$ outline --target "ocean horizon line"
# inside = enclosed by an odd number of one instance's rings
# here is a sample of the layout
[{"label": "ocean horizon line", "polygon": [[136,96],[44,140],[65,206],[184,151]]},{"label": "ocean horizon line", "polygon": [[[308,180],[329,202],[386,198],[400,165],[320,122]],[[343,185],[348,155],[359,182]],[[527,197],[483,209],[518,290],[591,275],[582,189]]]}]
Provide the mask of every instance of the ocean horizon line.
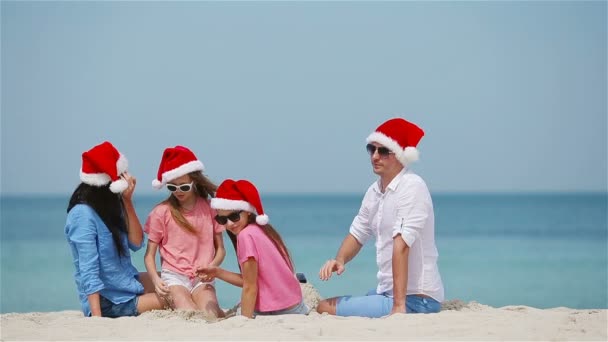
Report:
[{"label": "ocean horizon line", "polygon": [[[557,196],[561,197],[578,196],[608,197],[608,191],[589,191],[585,190],[577,191],[569,191],[557,190],[553,191],[547,190],[541,191],[431,191],[432,197],[494,197],[523,197],[527,196],[536,197]],[[365,192],[323,192],[290,191],[286,192],[270,192],[260,193],[264,197],[314,197],[362,197]],[[0,199],[24,199],[33,198],[44,199],[46,198],[50,199],[65,198],[71,196],[71,192],[60,193],[42,192],[37,193],[33,192],[29,193],[4,193],[0,192]],[[161,198],[167,196],[166,192],[160,191],[158,192],[144,192],[135,194],[134,198]]]}]

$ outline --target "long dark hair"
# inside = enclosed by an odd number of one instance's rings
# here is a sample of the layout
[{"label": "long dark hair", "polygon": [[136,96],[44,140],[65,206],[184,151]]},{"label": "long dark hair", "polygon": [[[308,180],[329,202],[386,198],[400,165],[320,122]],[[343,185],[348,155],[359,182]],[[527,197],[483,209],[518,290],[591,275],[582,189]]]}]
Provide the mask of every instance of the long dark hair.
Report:
[{"label": "long dark hair", "polygon": [[[192,191],[196,191],[196,195],[204,199],[208,199],[215,196],[217,186],[200,171],[196,171],[187,174],[194,183],[194,188]],[[176,197],[170,194],[168,198],[159,204],[168,204],[173,218],[181,227],[192,233],[196,233],[196,229],[191,224],[183,215],[180,210],[181,206]]]},{"label": "long dark hair", "polygon": [[82,182],[74,191],[70,199],[67,210],[68,214],[76,204],[84,204],[89,206],[95,211],[105,224],[111,233],[116,249],[121,256],[126,254],[126,248],[121,242],[120,234],[128,232],[127,222],[123,204],[120,195],[111,192],[108,185],[100,187],[92,186]]},{"label": "long dark hair", "polygon": [[[267,237],[268,236],[283,257],[291,271],[295,273],[295,266],[288,250],[279,233],[275,230],[273,226],[269,224],[263,225],[258,225]],[[226,231],[229,237],[236,252],[237,248],[237,240],[236,235],[226,229]],[[257,217],[253,214],[249,212],[248,219],[248,224],[257,224],[255,218]]]}]

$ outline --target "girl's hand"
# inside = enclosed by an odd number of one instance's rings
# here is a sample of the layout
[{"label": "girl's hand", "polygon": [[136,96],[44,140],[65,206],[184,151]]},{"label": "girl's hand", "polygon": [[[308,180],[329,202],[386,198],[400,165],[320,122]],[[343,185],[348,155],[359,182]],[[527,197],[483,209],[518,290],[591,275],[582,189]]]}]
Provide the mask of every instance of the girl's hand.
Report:
[{"label": "girl's hand", "polygon": [[161,279],[157,279],[154,283],[155,287],[155,291],[158,295],[162,297],[166,297],[169,293],[169,289],[166,285]]},{"label": "girl's hand", "polygon": [[125,189],[122,193],[122,197],[126,200],[131,201],[134,191],[136,184],[136,178],[131,175],[127,172],[124,172],[120,177],[127,181],[128,185],[127,189]]},{"label": "girl's hand", "polygon": [[210,265],[206,267],[200,266],[197,268],[196,272],[199,278],[204,282],[210,282],[214,280],[217,276],[218,273],[220,269],[219,267],[211,265]]}]

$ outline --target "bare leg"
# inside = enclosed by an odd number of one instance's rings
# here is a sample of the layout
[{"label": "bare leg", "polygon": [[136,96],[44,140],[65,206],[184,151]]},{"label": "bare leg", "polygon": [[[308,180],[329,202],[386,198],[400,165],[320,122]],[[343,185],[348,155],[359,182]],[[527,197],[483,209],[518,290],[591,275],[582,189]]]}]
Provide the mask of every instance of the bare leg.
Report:
[{"label": "bare leg", "polygon": [[163,301],[159,298],[157,294],[153,293],[147,293],[139,296],[137,304],[137,309],[140,314],[147,311],[154,310],[161,310],[164,306]]},{"label": "bare leg", "polygon": [[173,301],[174,309],[179,310],[195,310],[197,309],[196,305],[192,299],[191,293],[183,286],[177,285],[173,285],[169,287],[169,292],[171,297]]},{"label": "bare leg", "polygon": [[331,315],[336,315],[336,311],[337,301],[340,297],[334,297],[320,301],[317,307],[317,311],[318,313],[322,313],[326,312]]},{"label": "bare leg", "polygon": [[198,309],[204,311],[205,313],[214,315],[216,317],[220,318],[225,316],[224,312],[220,309],[217,298],[216,294],[215,289],[212,285],[202,285],[195,289],[192,295],[192,297]]}]

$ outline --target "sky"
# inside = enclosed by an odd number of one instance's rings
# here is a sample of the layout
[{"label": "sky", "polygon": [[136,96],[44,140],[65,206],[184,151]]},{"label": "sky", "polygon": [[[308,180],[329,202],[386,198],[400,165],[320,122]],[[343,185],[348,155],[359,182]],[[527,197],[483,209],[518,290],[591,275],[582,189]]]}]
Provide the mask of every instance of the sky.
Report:
[{"label": "sky", "polygon": [[606,1],[478,2],[55,2],[1,1],[1,194],[70,194],[78,183],[82,152],[108,139],[129,159],[131,172],[137,179],[137,193],[153,193],[152,183],[164,148],[181,144],[192,149],[205,166],[207,175],[218,184],[225,178],[250,179],[264,193],[363,193],[374,179],[364,141],[384,120],[400,116],[421,126],[426,134],[418,146],[421,160],[411,167],[426,180],[431,192],[538,192],[607,191],[607,5]]}]

